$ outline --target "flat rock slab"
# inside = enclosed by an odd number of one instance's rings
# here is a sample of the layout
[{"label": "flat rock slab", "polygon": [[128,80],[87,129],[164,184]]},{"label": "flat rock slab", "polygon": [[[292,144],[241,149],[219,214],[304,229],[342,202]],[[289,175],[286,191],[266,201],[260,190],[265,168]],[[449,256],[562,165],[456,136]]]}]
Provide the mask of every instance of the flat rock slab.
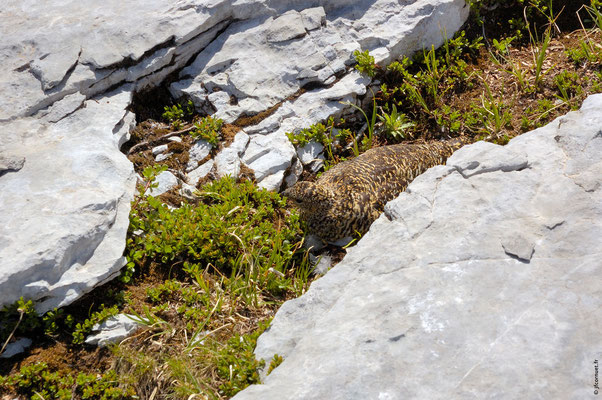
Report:
[{"label": "flat rock slab", "polygon": [[283,304],[268,330],[259,339],[255,355],[269,361],[277,352],[285,361],[266,378],[264,384],[251,386],[233,398],[237,400],[256,399],[338,399],[342,400],[387,399],[584,399],[593,397],[594,361],[602,357],[602,317],[599,311],[602,304],[602,191],[599,185],[602,170],[602,94],[587,98],[580,111],[572,112],[539,129],[516,138],[504,147],[478,143],[455,152],[446,165],[435,167],[418,177],[401,196],[387,204],[385,212],[346,257],[322,278],[314,282],[306,295]]}]

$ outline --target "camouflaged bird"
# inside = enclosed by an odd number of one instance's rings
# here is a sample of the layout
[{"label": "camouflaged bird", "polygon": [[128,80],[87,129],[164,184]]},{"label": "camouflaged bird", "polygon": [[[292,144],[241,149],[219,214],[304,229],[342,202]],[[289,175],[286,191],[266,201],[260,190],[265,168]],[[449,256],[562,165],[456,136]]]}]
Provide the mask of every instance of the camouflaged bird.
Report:
[{"label": "camouflaged bird", "polygon": [[319,177],[316,182],[301,181],[282,193],[287,197],[299,208],[301,217],[307,222],[310,232],[329,242],[333,242],[345,237],[352,236],[356,233],[364,234],[383,211],[385,204],[404,190],[412,180],[432,166],[442,164],[456,150],[468,142],[469,138],[457,138],[445,141],[434,141],[426,143],[390,145],[372,149],[353,159],[337,164]]}]

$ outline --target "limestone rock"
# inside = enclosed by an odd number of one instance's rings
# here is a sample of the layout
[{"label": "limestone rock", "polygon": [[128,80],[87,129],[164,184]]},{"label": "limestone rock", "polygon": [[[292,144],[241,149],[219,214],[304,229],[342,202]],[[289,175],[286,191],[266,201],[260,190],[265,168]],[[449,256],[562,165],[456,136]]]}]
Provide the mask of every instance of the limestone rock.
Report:
[{"label": "limestone rock", "polygon": [[317,29],[326,24],[326,15],[323,7],[316,7],[314,8],[306,9],[300,12],[302,18],[304,27],[307,31],[311,31]]},{"label": "limestone rock", "polygon": [[323,155],[321,155],[324,149],[324,147],[321,143],[311,142],[306,145],[298,149],[297,150],[298,157],[302,164],[306,165],[310,163],[319,158],[324,159]]},{"label": "limestone rock", "polygon": [[35,308],[40,312],[68,304],[94,287],[117,276],[125,261],[123,257],[130,205],[133,195],[136,177],[131,164],[115,145],[113,131],[121,122],[131,98],[131,93],[120,90],[105,96],[103,101],[87,100],[84,107],[58,122],[46,124],[32,118],[0,123],[2,132],[13,132],[16,136],[0,138],[0,148],[17,160],[25,160],[18,171],[5,173],[0,176],[0,261],[0,305],[10,304],[22,297],[39,301]]},{"label": "limestone rock", "polygon": [[179,191],[179,194],[189,200],[195,200],[196,198],[195,194],[194,193],[196,189],[196,187],[188,184],[183,182]]},{"label": "limestone rock", "polygon": [[447,164],[453,166],[466,178],[479,174],[486,173],[498,170],[505,172],[520,170],[528,166],[528,162],[526,156],[522,153],[517,153],[510,150],[506,147],[483,141],[479,141],[465,150],[461,153],[462,157],[458,156],[451,158]]},{"label": "limestone rock", "polygon": [[303,172],[303,164],[298,160],[300,159],[296,159],[293,164],[291,168],[290,173],[285,177],[285,181],[286,187],[292,187],[299,179]]},{"label": "limestone rock", "polygon": [[282,188],[282,183],[283,185],[285,170],[280,170],[275,173],[268,176],[258,183],[258,187],[268,190],[273,191],[280,191]]},{"label": "limestone rock", "polygon": [[189,185],[196,186],[199,180],[205,177],[210,173],[213,168],[214,164],[214,160],[209,160],[203,164],[195,169],[191,171],[187,174],[187,181]]},{"label": "limestone rock", "polygon": [[225,148],[214,158],[216,169],[216,173],[219,178],[226,176],[237,177],[240,171],[240,165],[241,161],[235,149]]},{"label": "limestone rock", "polygon": [[217,91],[207,96],[207,99],[217,111],[226,109],[230,102],[230,95],[226,92],[221,91]]},{"label": "limestone rock", "polygon": [[25,157],[14,156],[9,154],[4,154],[0,153],[0,176],[7,172],[15,172],[20,170],[23,166],[25,162]]},{"label": "limestone rock", "polygon": [[168,151],[168,145],[166,144],[162,145],[160,145],[155,147],[151,149],[152,154],[156,156],[162,153],[164,153]]},{"label": "limestone rock", "polygon": [[237,132],[232,143],[230,144],[229,148],[230,148],[236,151],[239,157],[242,156],[246,149],[250,139],[249,135],[245,132],[241,130],[241,131]]},{"label": "limestone rock", "polygon": [[89,99],[104,92],[108,89],[132,82],[139,88],[158,83],[170,73],[184,66],[193,55],[212,41],[230,18],[239,12],[239,7],[232,7],[228,0],[212,7],[201,0],[185,0],[178,8],[166,3],[136,0],[126,3],[115,0],[98,3],[87,1],[72,4],[53,0],[42,3],[31,3],[25,7],[17,3],[6,3],[0,16],[0,34],[3,38],[1,52],[2,70],[6,72],[0,81],[0,91],[4,94],[0,100],[0,122],[34,114],[66,96],[79,92]]},{"label": "limestone rock", "polygon": [[213,147],[210,143],[203,139],[199,139],[192,145],[189,151],[189,160],[187,166],[187,170],[190,171],[197,168],[198,164],[209,155]]},{"label": "limestone rock", "polygon": [[299,12],[295,11],[290,11],[271,21],[267,29],[267,38],[268,42],[276,43],[296,39],[304,36],[306,32],[304,24],[304,20]]},{"label": "limestone rock", "polygon": [[97,332],[90,335],[85,339],[85,343],[91,345],[96,345],[99,347],[104,347],[110,344],[118,343],[132,334],[140,327],[140,324],[135,321],[136,317],[128,314],[119,314],[109,318],[100,324],[95,324],[92,328],[92,332]]},{"label": "limestone rock", "polygon": [[282,171],[282,179],[284,178],[283,173],[291,166],[293,157],[295,156],[295,151],[292,145],[285,136],[277,133],[275,134],[254,136],[251,140],[243,157],[243,161],[254,171],[256,179],[260,183],[264,178]]},{"label": "limestone rock", "polygon": [[266,378],[263,385],[254,385],[237,394],[233,399],[394,399],[539,398],[589,398],[592,394],[593,359],[600,359],[602,320],[598,312],[602,304],[598,278],[602,273],[602,191],[597,183],[602,175],[602,94],[587,98],[580,111],[572,112],[539,129],[513,139],[504,147],[479,143],[458,150],[445,166],[434,167],[419,177],[386,210],[343,261],[314,283],[306,294],[282,305],[270,327],[259,339],[255,355],[268,361],[277,352],[285,361]]},{"label": "limestone rock", "polygon": [[159,163],[167,159],[174,154],[172,153],[174,152],[170,152],[166,153],[158,154],[155,158],[155,162]]},{"label": "limestone rock", "polygon": [[[273,15],[266,19],[265,14],[257,13],[247,20],[241,20],[230,24],[222,35],[201,51],[193,63],[180,73],[181,81],[171,85],[172,94],[191,96],[195,104],[203,104],[207,92],[224,99],[219,104],[227,107],[218,111],[217,116],[229,123],[258,104],[261,111],[289,97],[310,81],[324,82],[353,63],[353,51],[362,48],[375,52],[380,57],[375,61],[385,63],[433,44],[437,46],[443,42],[445,36],[440,32],[455,32],[463,23],[468,13],[468,8],[462,0],[411,0],[402,4],[392,0],[378,2],[320,1],[311,8],[291,10],[287,2],[272,6],[281,14]],[[226,104],[227,99],[222,92],[235,97],[237,102]],[[316,72],[315,79],[306,79],[311,71]],[[194,91],[201,93],[195,100]],[[204,90],[199,92],[202,83]]]},{"label": "limestone rock", "polygon": [[155,177],[155,183],[159,185],[155,188],[150,188],[146,191],[149,194],[156,197],[170,190],[175,187],[179,184],[178,180],[172,172],[168,171],[164,171]]}]

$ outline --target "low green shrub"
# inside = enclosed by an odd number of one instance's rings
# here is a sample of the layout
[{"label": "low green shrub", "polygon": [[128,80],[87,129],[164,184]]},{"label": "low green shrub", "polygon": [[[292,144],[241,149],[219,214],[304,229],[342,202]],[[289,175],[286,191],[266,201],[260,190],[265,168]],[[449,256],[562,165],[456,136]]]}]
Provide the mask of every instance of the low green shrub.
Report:
[{"label": "low green shrub", "polygon": [[189,100],[185,105],[178,103],[171,106],[165,106],[164,111],[162,115],[163,119],[170,123],[174,129],[179,130],[182,126],[183,121],[193,116],[195,109],[193,102]]},{"label": "low green shrub", "polygon": [[51,371],[46,363],[40,362],[22,367],[18,373],[6,377],[0,376],[0,388],[6,391],[10,390],[29,399],[42,400],[54,399],[61,400],[70,400],[74,398],[86,400],[123,400],[136,398],[134,390],[129,387],[121,387],[118,382],[118,377],[115,371],[109,371],[104,375],[88,374],[81,372],[76,375],[67,372]]},{"label": "low green shrub", "polygon": [[368,50],[362,51],[356,50],[353,54],[357,62],[354,68],[361,73],[366,75],[373,78],[376,74],[375,60],[373,56],[370,55]]},{"label": "low green shrub", "polygon": [[196,128],[190,132],[190,135],[196,139],[198,138],[203,139],[210,143],[214,147],[218,147],[220,139],[220,130],[223,124],[223,120],[219,119],[215,119],[211,116],[207,116],[202,118],[194,124]]},{"label": "low green shrub", "polygon": [[[241,293],[250,294],[266,290],[275,295],[291,285],[290,279],[270,272],[270,268],[283,274],[294,265],[303,261],[303,253],[300,249],[303,230],[298,215],[285,210],[286,201],[279,194],[258,188],[248,181],[237,183],[233,178],[226,177],[205,185],[200,191],[200,200],[198,204],[184,204],[173,210],[152,196],[145,196],[138,200],[131,213],[127,250],[128,265],[141,267],[151,262],[168,265],[177,261],[183,273],[193,279],[200,271],[210,267],[228,276],[228,284],[241,284]],[[150,293],[151,298],[160,298],[160,292]]]}]

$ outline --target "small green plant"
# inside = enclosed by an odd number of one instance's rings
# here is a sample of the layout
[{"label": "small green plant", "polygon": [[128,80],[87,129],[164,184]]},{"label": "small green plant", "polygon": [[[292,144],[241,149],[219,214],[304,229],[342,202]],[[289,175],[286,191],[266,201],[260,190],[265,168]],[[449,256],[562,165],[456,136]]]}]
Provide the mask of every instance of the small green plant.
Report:
[{"label": "small green plant", "polygon": [[82,344],[84,341],[87,334],[91,332],[92,328],[95,324],[104,322],[108,318],[118,314],[119,310],[117,305],[108,308],[101,304],[99,311],[92,313],[90,317],[82,322],[75,325],[75,329],[72,334],[73,338],[73,344]]},{"label": "small green plant", "polygon": [[372,78],[376,75],[375,61],[374,57],[370,55],[368,50],[362,51],[356,50],[353,54],[357,62],[354,68],[361,73],[366,75]]},{"label": "small green plant", "polygon": [[61,327],[65,327],[71,329],[75,323],[73,316],[69,314],[65,314],[64,309],[56,309],[56,308],[51,311],[47,312],[42,318],[44,325],[44,333],[49,336],[53,337],[57,336]]},{"label": "small green plant", "polygon": [[[579,40],[579,44],[578,47],[567,49],[566,53],[569,58],[578,66],[585,64],[587,62],[594,64],[598,64],[602,63],[602,47],[595,41],[591,40],[587,30],[585,28],[579,12],[577,14],[585,35],[585,40]],[[599,0],[591,0],[589,6],[585,5],[578,11],[585,10],[590,19],[585,21],[600,30],[602,29],[602,2]]]},{"label": "small green plant", "polygon": [[165,307],[166,309],[167,304],[163,303],[160,306],[151,310],[148,306],[144,305],[142,313],[139,313],[133,309],[130,314],[134,314],[127,317],[135,322],[148,328],[167,327],[168,323],[154,313],[164,311]]},{"label": "small green plant", "polygon": [[554,102],[548,99],[541,99],[537,101],[537,105],[535,108],[531,107],[527,107],[522,117],[521,124],[521,130],[525,132],[531,129],[539,127],[543,125],[543,121],[546,121],[552,115],[553,111],[560,107],[563,104],[555,105]]},{"label": "small green plant", "polygon": [[240,286],[239,294],[255,297],[264,290],[274,290],[291,285],[287,279],[266,272],[270,267],[282,273],[301,260],[302,255],[300,239],[302,235],[301,225],[297,214],[284,214],[285,201],[278,194],[259,189],[249,182],[236,183],[233,178],[226,177],[210,183],[200,190],[201,202],[197,205],[184,204],[178,209],[170,209],[152,196],[143,197],[132,211],[130,221],[130,234],[127,240],[127,261],[141,266],[153,260],[158,263],[169,263],[178,260],[189,263],[187,269],[192,270],[191,264],[210,264],[216,269],[230,275],[227,284]]},{"label": "small green plant", "polygon": [[[498,40],[494,38],[492,42],[495,52],[490,52],[491,59],[505,71],[515,77],[520,88],[530,93],[533,89],[528,82],[527,73],[521,66],[519,62],[514,61],[514,59],[511,55],[510,50],[512,42],[516,40],[516,35]],[[504,68],[507,64],[509,68]]]},{"label": "small green plant", "polygon": [[164,112],[161,116],[166,120],[171,123],[177,120],[180,120],[184,118],[184,110],[183,110],[181,105],[179,104],[174,104],[176,105],[169,106],[165,106],[164,108]]},{"label": "small green plant", "polygon": [[[186,353],[185,357],[178,356],[169,358],[166,363],[166,371],[169,375],[174,394],[179,398],[185,398],[198,397],[216,399],[226,397],[231,397],[251,384],[260,383],[258,369],[265,367],[265,362],[256,360],[253,352],[255,348],[258,336],[264,331],[270,321],[260,324],[257,330],[249,334],[240,335],[236,334],[223,343],[219,342],[208,337],[204,339],[204,344],[196,349],[197,353]],[[197,372],[204,369],[211,370],[211,381]]]},{"label": "small green plant", "polygon": [[373,147],[375,143],[374,140],[374,135],[375,125],[377,117],[377,113],[376,98],[372,92],[372,102],[373,104],[371,118],[369,119],[367,115],[363,110],[363,109],[352,103],[348,101],[346,102],[341,102],[341,103],[349,106],[359,111],[365,117],[368,134],[362,141],[362,149],[365,151]]},{"label": "small green plant", "polygon": [[[353,144],[354,153],[359,154],[354,135],[347,129],[336,129],[334,118],[330,117],[325,123],[319,122],[297,132],[288,132],[286,135],[293,145],[298,148],[306,145],[311,142],[321,143],[324,146],[326,154],[326,159],[324,162],[325,171],[342,160],[335,155],[335,142],[342,140],[351,140]],[[345,122],[342,118],[339,123],[343,124]]]},{"label": "small green plant", "polygon": [[484,82],[485,91],[481,97],[481,105],[472,104],[472,112],[467,117],[467,125],[475,132],[486,133],[491,137],[495,138],[502,128],[510,126],[512,115],[507,109],[508,108],[502,101],[495,98],[487,84]]},{"label": "small green plant", "polygon": [[281,356],[277,354],[274,354],[273,358],[270,363],[267,371],[267,375],[270,375],[272,371],[280,365],[284,360],[285,359]]},{"label": "small green plant", "polygon": [[[546,71],[543,70],[543,66],[546,56],[546,52],[548,48],[551,41],[552,36],[551,31],[551,26],[545,32],[540,47],[537,47],[534,52],[535,80],[534,85],[537,89],[541,84],[541,82],[546,73],[552,69],[551,67]],[[532,39],[534,42],[536,40]]]},{"label": "small green plant", "polygon": [[579,75],[575,72],[563,71],[554,77],[554,81],[560,94],[556,96],[571,107],[573,109],[578,109],[579,104],[573,100],[582,96],[583,90]]},{"label": "small green plant", "polygon": [[[470,41],[466,36],[466,32],[462,31],[453,38],[445,41],[443,46],[438,49],[431,48],[415,54],[413,61],[406,57],[400,61],[391,63],[387,68],[387,79],[396,85],[388,92],[383,91],[384,98],[389,99],[394,96],[398,99],[397,105],[404,107],[404,113],[416,119],[432,119],[441,114],[437,110],[445,105],[445,100],[451,92],[472,86],[472,79],[474,73],[470,72],[466,60],[478,53],[479,48],[483,45],[481,37]],[[388,89],[385,84],[384,89]]]},{"label": "small green plant", "polygon": [[264,323],[256,331],[248,335],[241,336],[237,335],[233,336],[219,352],[217,355],[217,372],[223,382],[220,386],[220,394],[227,396],[232,396],[252,384],[260,383],[258,369],[265,367],[265,360],[257,361],[253,352],[256,346],[257,339],[262,332],[267,328],[268,324]]},{"label": "small green plant", "polygon": [[[148,201],[149,196],[148,190],[158,187],[158,183],[155,182],[156,177],[161,173],[167,170],[167,166],[163,165],[153,165],[147,167],[143,170],[144,184],[139,189],[139,194],[132,203],[132,210],[136,209],[139,203],[144,200]],[[141,249],[130,254],[125,267],[122,271],[119,278],[121,282],[126,283],[130,282],[136,270],[136,263],[142,260],[144,253]],[[136,235],[140,232],[134,232],[133,235]],[[157,201],[153,199],[152,201]]]},{"label": "small green plant", "polygon": [[398,113],[397,108],[394,103],[391,108],[391,112],[387,113],[383,111],[378,117],[383,125],[383,129],[385,134],[395,140],[404,139],[409,135],[408,130],[416,124],[410,122],[407,116],[402,113]]},{"label": "small green plant", "polygon": [[591,0],[589,5],[584,5],[583,7],[588,15],[588,20],[593,26],[599,30],[602,30],[602,1],[598,0]]},{"label": "small green plant", "polygon": [[4,307],[0,313],[0,321],[3,321],[0,325],[0,354],[2,354],[11,338],[16,334],[24,334],[32,331],[42,325],[42,321],[35,310],[34,303],[30,300],[25,301],[22,296],[19,300],[12,304]]},{"label": "small green plant", "polygon": [[453,132],[451,133],[459,132],[463,125],[463,119],[464,115],[460,111],[456,110],[452,110],[450,106],[446,105],[442,105],[441,107],[432,111],[432,114],[435,118],[437,125],[445,132]]},{"label": "small green plant", "polygon": [[162,114],[162,118],[171,124],[174,129],[179,130],[182,126],[183,120],[192,116],[195,110],[193,102],[190,99],[185,106],[179,103],[169,106],[164,106],[164,113]]},{"label": "small green plant", "polygon": [[602,72],[598,71],[595,71],[594,74],[593,78],[591,80],[591,89],[592,93],[598,93],[602,92]]},{"label": "small green plant", "polygon": [[202,118],[194,124],[196,128],[190,132],[191,136],[196,139],[198,138],[203,139],[210,143],[214,147],[218,147],[220,139],[220,131],[223,124],[223,120],[219,119],[215,119],[211,116],[207,116]]},{"label": "small green plant", "polygon": [[286,135],[291,142],[295,147],[302,147],[311,142],[321,143],[325,146],[332,144],[333,138],[334,120],[331,116],[326,123],[320,122],[312,125],[308,128],[305,128],[295,133],[291,132],[286,133]]}]

